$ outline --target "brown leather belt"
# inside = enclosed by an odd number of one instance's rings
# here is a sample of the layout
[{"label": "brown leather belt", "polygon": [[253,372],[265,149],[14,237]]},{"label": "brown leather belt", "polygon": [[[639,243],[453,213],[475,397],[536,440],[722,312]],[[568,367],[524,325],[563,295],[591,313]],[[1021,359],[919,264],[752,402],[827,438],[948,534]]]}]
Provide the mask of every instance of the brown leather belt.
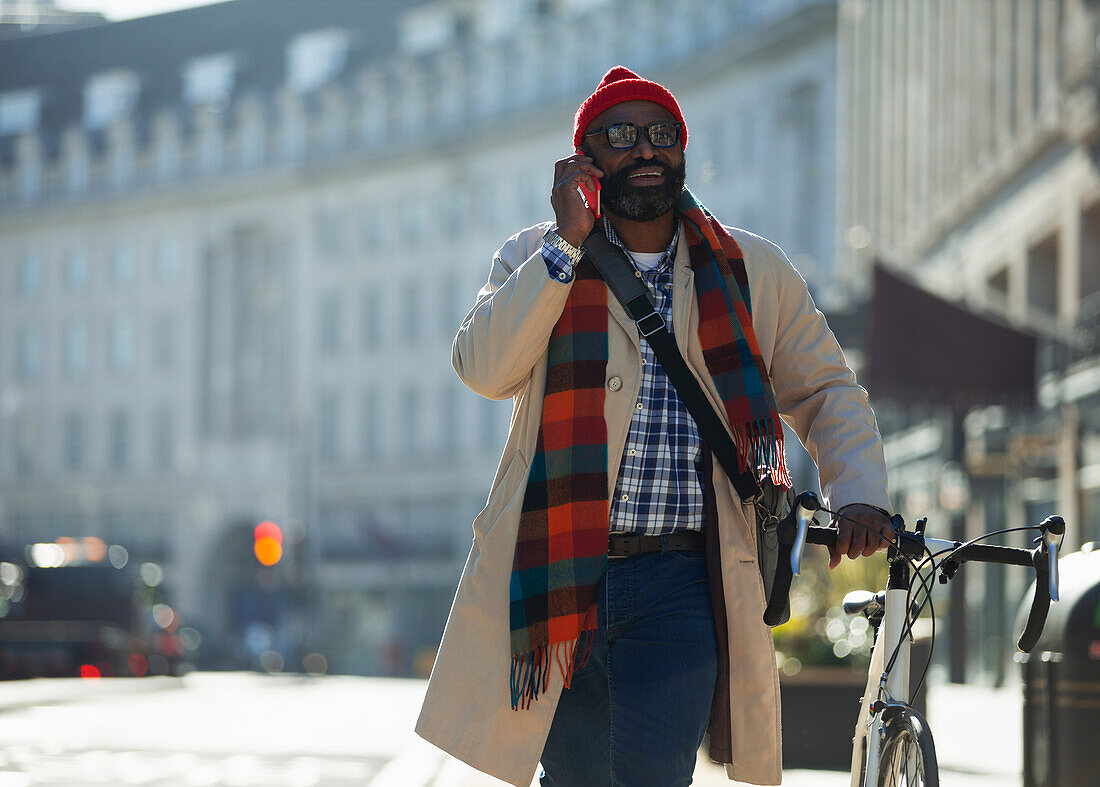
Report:
[{"label": "brown leather belt", "polygon": [[661,535],[621,534],[610,533],[609,538],[608,558],[629,557],[648,553],[676,551],[705,551],[705,535],[699,531],[683,531],[676,533]]}]

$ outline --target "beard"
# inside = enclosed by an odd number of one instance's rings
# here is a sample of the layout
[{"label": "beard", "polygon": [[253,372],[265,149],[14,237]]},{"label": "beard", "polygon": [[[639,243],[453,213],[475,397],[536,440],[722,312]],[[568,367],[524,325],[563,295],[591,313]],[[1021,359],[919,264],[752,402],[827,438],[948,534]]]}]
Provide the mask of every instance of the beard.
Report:
[{"label": "beard", "polygon": [[[653,221],[672,209],[684,190],[686,181],[686,162],[683,158],[678,168],[674,168],[656,159],[652,159],[628,168],[624,166],[614,173],[602,179],[600,201],[603,208],[619,217],[638,222]],[[634,186],[627,180],[632,173],[641,169],[659,167],[664,177],[664,183],[648,186]]]}]

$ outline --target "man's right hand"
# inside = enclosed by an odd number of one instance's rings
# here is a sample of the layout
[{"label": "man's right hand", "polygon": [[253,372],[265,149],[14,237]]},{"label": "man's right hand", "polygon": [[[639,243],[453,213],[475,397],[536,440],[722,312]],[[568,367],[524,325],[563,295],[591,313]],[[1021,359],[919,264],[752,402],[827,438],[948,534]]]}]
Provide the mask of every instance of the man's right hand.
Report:
[{"label": "man's right hand", "polygon": [[595,218],[578,190],[578,184],[583,182],[588,189],[596,190],[596,180],[604,175],[603,171],[596,167],[591,158],[581,154],[576,154],[555,162],[555,180],[551,195],[551,204],[554,209],[557,227],[556,232],[566,241],[579,248],[594,226]]}]

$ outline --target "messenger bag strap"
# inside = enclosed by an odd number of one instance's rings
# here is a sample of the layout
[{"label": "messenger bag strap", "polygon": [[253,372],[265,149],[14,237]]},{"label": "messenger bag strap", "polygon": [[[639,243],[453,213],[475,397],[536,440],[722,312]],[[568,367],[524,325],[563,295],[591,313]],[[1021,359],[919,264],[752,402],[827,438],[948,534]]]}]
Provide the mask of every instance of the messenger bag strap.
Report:
[{"label": "messenger bag strap", "polygon": [[598,222],[581,246],[609,288],[635,322],[641,335],[649,342],[669,379],[698,427],[701,437],[710,448],[744,503],[757,503],[761,496],[761,487],[751,472],[740,470],[739,456],[732,438],[683,358],[661,315],[656,310],[653,299],[640,274],[620,247],[611,243]]}]

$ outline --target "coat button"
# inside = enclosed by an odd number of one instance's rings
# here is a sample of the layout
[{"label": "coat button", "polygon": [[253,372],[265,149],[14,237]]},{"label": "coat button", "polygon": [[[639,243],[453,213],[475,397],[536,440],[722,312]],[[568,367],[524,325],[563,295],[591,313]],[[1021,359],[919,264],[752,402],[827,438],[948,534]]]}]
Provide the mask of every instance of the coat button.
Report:
[{"label": "coat button", "polygon": [[620,390],[622,386],[622,382],[621,378],[617,376],[613,376],[608,380],[607,385],[608,389],[613,392]]}]

